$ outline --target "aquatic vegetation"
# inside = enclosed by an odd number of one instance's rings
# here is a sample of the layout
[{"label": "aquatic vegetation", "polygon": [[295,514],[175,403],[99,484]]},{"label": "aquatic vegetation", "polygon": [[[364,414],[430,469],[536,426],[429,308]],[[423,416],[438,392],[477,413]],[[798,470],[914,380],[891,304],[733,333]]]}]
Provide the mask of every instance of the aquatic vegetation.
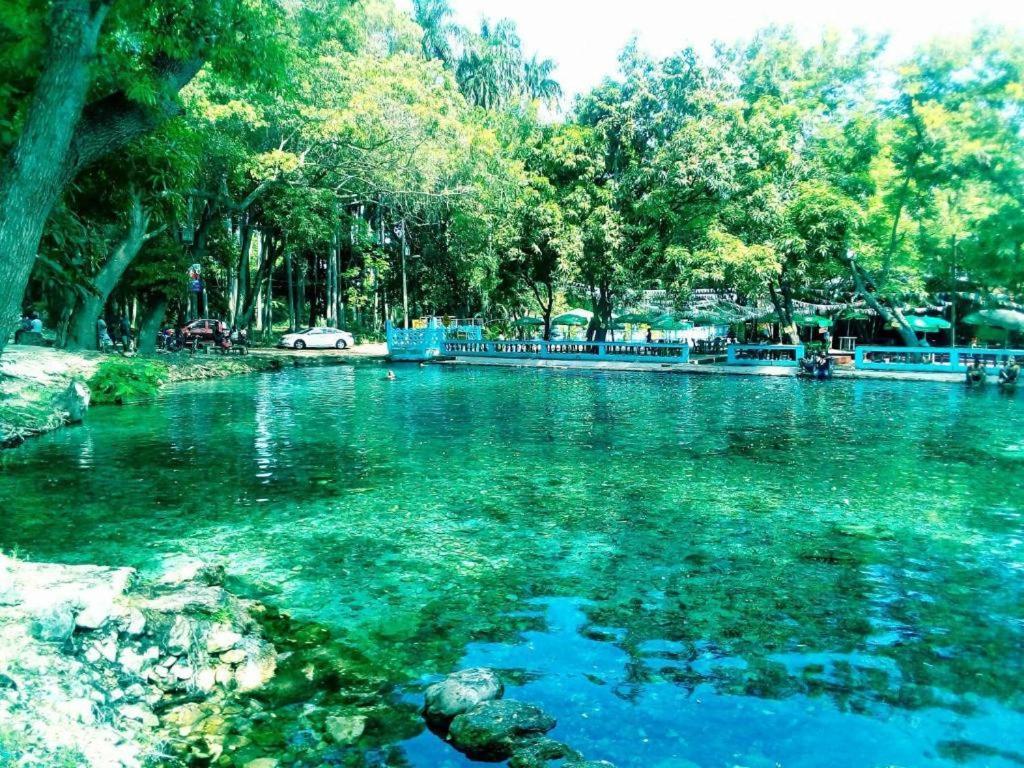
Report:
[{"label": "aquatic vegetation", "polygon": [[[498,669],[513,699],[536,703],[559,720],[553,738],[624,768],[687,760],[699,765],[784,763],[811,766],[824,738],[843,754],[837,765],[949,765],[989,754],[937,745],[966,740],[986,748],[1015,751],[999,734],[1023,731],[1020,538],[1024,533],[1019,497],[1024,471],[1019,463],[951,461],[938,447],[974,434],[985,447],[1017,444],[1022,402],[942,386],[842,381],[820,388],[785,380],[453,369],[403,370],[399,386],[382,382],[377,369],[341,368],[178,385],[148,406],[94,411],[88,426],[55,434],[17,450],[0,473],[0,496],[6,503],[0,546],[20,546],[31,558],[126,564],[156,572],[185,557],[225,563],[235,592],[251,591],[294,615],[280,632],[297,636],[294,658],[282,662],[280,689],[262,696],[258,738],[301,754],[306,732],[325,733],[327,716],[366,718],[363,731],[341,759],[423,767],[470,764],[424,728],[415,711],[427,684],[456,669],[478,665]],[[326,714],[302,720],[310,696]]]},{"label": "aquatic vegetation", "polygon": [[102,362],[88,382],[95,403],[125,404],[154,397],[168,377],[168,366],[161,362],[149,360],[122,358],[110,358]]}]

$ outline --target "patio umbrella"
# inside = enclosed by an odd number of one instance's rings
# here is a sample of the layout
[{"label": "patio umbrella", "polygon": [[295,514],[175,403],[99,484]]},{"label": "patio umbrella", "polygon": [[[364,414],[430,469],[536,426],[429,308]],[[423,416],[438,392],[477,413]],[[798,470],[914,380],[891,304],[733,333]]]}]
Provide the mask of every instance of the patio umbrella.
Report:
[{"label": "patio umbrella", "polygon": [[1024,332],[1024,313],[1014,310],[1001,309],[983,310],[970,314],[962,321],[968,324],[1001,329],[1014,332]]},{"label": "patio umbrella", "polygon": [[693,329],[693,324],[689,322],[675,318],[672,314],[666,314],[652,321],[650,325],[653,330],[668,331],[678,331]]},{"label": "patio umbrella", "polygon": [[908,324],[913,331],[924,333],[933,333],[942,330],[947,330],[951,328],[951,323],[941,318],[929,316],[923,316],[913,315],[905,318]]},{"label": "patio umbrella", "polygon": [[542,327],[545,321],[541,318],[531,316],[527,316],[517,319],[513,324],[514,327]]},{"label": "patio umbrella", "polygon": [[849,321],[859,321],[870,320],[872,316],[863,310],[854,308],[851,308],[844,311],[841,315],[841,319]]},{"label": "patio umbrella", "polygon": [[725,312],[704,310],[692,313],[692,317],[694,322],[699,325],[706,325],[723,326],[730,325],[737,321],[736,317]]},{"label": "patio umbrella", "polygon": [[793,323],[799,326],[813,326],[819,328],[831,328],[834,322],[829,318],[823,316],[812,314],[793,314]]},{"label": "patio umbrella", "polygon": [[551,321],[553,325],[575,327],[584,327],[588,325],[594,314],[584,309],[573,309],[556,317]]},{"label": "patio umbrella", "polygon": [[615,318],[615,322],[626,324],[649,324],[653,319],[650,314],[637,312],[623,314]]}]

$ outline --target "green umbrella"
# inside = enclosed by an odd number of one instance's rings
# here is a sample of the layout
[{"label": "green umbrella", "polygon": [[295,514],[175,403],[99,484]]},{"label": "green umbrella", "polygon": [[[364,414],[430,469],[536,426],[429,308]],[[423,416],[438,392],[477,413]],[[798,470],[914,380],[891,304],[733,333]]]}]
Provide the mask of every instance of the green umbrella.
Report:
[{"label": "green umbrella", "polygon": [[589,325],[590,321],[593,316],[591,312],[581,309],[573,309],[556,317],[551,321],[553,325],[559,326],[582,327]]},{"label": "green umbrella", "polygon": [[832,320],[826,317],[813,314],[795,314],[793,317],[794,324],[800,326],[815,326],[819,328],[831,328],[833,324]]},{"label": "green umbrella", "polygon": [[844,320],[859,321],[870,320],[872,316],[863,310],[853,308],[849,308],[842,313],[840,317]]},{"label": "green umbrella", "polygon": [[962,321],[968,324],[1002,329],[1008,331],[1024,332],[1024,313],[1018,311],[1005,309],[996,309],[992,310],[983,310],[970,314]]},{"label": "green umbrella", "polygon": [[527,316],[517,319],[513,324],[514,327],[542,327],[545,321],[541,318],[531,316]]},{"label": "green umbrella", "polygon": [[700,311],[692,313],[692,318],[695,323],[699,325],[730,325],[738,320],[735,317],[718,311]]},{"label": "green umbrella", "polygon": [[686,321],[680,320],[670,314],[666,314],[652,321],[650,325],[653,330],[666,331],[678,331],[693,329],[693,324]]},{"label": "green umbrella", "polygon": [[615,318],[616,322],[627,324],[649,324],[652,320],[651,314],[635,312],[621,315]]},{"label": "green umbrella", "polygon": [[951,328],[951,323],[941,318],[929,316],[924,316],[912,315],[905,318],[911,329],[917,332],[926,333],[931,333],[943,330],[947,330]]}]

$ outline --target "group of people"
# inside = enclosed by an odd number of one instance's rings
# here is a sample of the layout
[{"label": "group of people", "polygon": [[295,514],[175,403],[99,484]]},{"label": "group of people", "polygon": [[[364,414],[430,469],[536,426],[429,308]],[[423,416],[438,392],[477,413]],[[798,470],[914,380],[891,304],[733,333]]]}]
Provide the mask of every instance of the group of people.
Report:
[{"label": "group of people", "polygon": [[131,323],[126,313],[114,323],[114,337],[111,336],[110,327],[104,318],[100,317],[97,321],[97,348],[102,351],[111,350],[115,345],[115,338],[120,345],[123,353],[131,352],[133,339]]},{"label": "group of people", "polygon": [[[1013,356],[1009,356],[998,375],[998,382],[1001,387],[1008,388],[1015,388],[1020,378],[1020,367]],[[966,374],[966,383],[970,386],[981,386],[987,383],[988,373],[983,363],[979,358],[975,358]]]},{"label": "group of people", "polygon": [[23,314],[19,326],[15,331],[14,344],[22,343],[22,338],[26,333],[41,334],[43,329],[42,321],[37,312],[31,311]]},{"label": "group of people", "polygon": [[824,349],[814,354],[808,353],[800,360],[799,367],[799,373],[802,375],[819,379],[827,379],[832,377],[833,373],[833,360]]}]

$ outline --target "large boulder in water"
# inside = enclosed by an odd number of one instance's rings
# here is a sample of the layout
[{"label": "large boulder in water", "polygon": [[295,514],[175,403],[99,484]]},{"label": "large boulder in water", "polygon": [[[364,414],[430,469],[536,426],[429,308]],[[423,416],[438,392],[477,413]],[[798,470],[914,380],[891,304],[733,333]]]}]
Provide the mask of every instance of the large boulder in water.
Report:
[{"label": "large boulder in water", "polygon": [[457,716],[465,713],[482,703],[498,699],[503,695],[504,689],[500,679],[493,671],[483,668],[473,668],[460,671],[450,675],[443,680],[428,687],[425,696],[424,717],[433,725],[446,726]]},{"label": "large boulder in water", "polygon": [[498,761],[507,759],[530,743],[538,739],[556,726],[556,720],[535,705],[511,700],[491,700],[478,705],[469,711],[454,718],[449,731],[449,739],[457,749],[473,759]]},{"label": "large boulder in water", "polygon": [[548,768],[556,761],[562,761],[559,765],[575,768],[583,764],[583,758],[579,753],[562,743],[546,737],[529,740],[526,744],[519,746],[508,763],[508,768]]},{"label": "large boulder in water", "polygon": [[90,406],[91,396],[90,390],[83,382],[76,380],[70,383],[67,388],[55,397],[54,404],[57,409],[67,414],[65,420],[69,423],[79,423],[83,421],[86,412]]}]

